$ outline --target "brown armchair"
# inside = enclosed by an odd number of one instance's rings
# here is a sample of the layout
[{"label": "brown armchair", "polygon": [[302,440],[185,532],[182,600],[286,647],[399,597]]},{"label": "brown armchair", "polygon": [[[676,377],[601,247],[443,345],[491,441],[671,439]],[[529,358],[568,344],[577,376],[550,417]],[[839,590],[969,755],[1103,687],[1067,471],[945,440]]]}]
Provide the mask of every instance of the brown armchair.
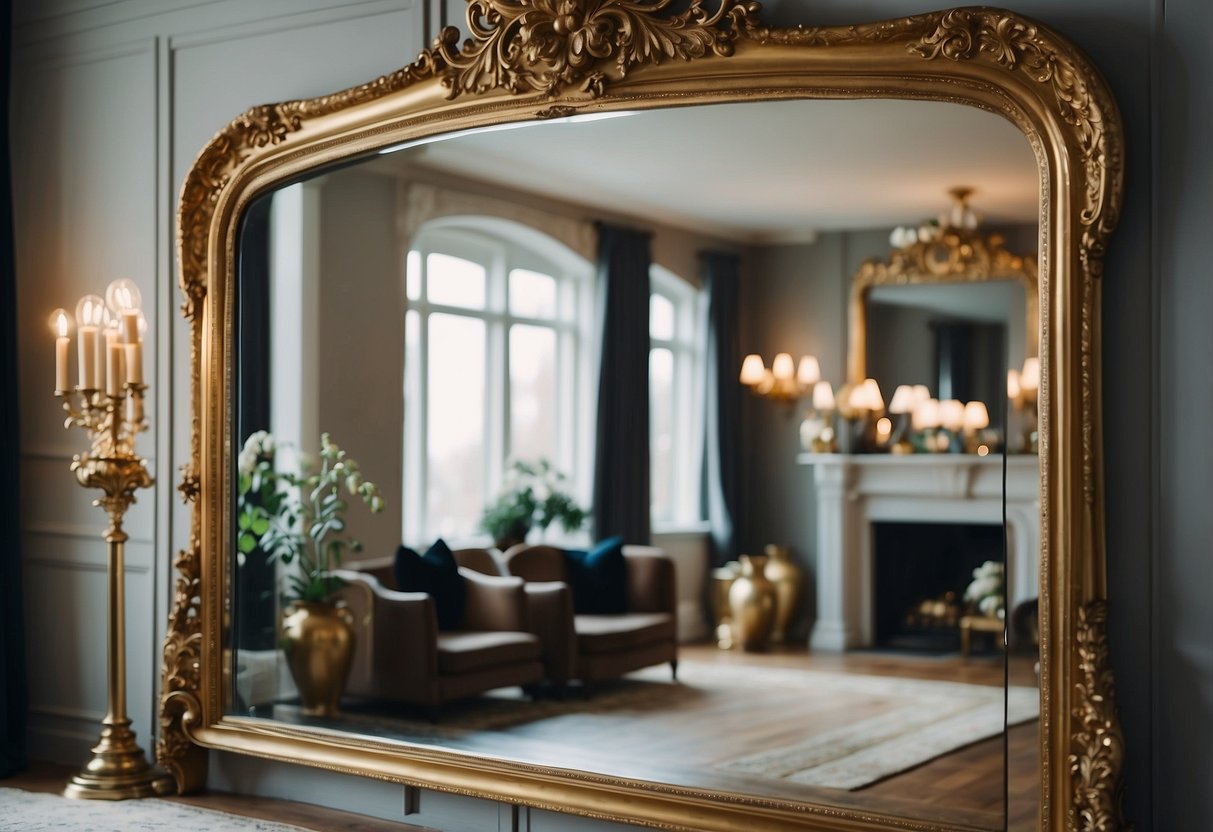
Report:
[{"label": "brown armchair", "polygon": [[351,696],[408,703],[433,710],[443,703],[498,688],[517,686],[529,687],[540,682],[544,674],[539,639],[529,631],[524,582],[516,578],[486,576],[460,567],[465,590],[466,600],[462,627],[454,631],[439,631],[434,600],[428,593],[395,591],[390,565],[365,571],[341,570],[334,573],[348,583],[333,596],[345,602],[355,621],[355,652],[345,694]]},{"label": "brown armchair", "polygon": [[672,559],[651,550],[641,553],[624,549],[627,584],[627,611],[619,614],[575,614],[564,552],[556,547],[520,544],[507,551],[501,559],[508,573],[526,580],[532,630],[542,639],[547,679],[558,686],[577,679],[588,686],[642,668],[668,662],[676,679],[678,661],[675,572]]}]

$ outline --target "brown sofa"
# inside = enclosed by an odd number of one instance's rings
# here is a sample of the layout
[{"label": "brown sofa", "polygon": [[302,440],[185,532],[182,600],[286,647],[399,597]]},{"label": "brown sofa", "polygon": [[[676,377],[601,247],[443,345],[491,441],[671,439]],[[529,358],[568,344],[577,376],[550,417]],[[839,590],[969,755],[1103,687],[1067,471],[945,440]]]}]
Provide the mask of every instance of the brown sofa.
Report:
[{"label": "brown sofa", "polygon": [[627,612],[616,614],[575,614],[564,552],[556,547],[521,544],[510,548],[501,558],[506,571],[527,581],[531,626],[542,640],[547,679],[560,687],[575,679],[587,686],[651,665],[669,663],[676,679],[677,669],[676,585],[673,560],[656,552],[637,553],[624,548],[627,582]]},{"label": "brown sofa", "polygon": [[359,571],[341,569],[335,573],[348,583],[333,596],[347,603],[355,622],[355,652],[346,691],[348,696],[408,703],[426,708],[433,715],[440,704],[498,688],[537,685],[544,677],[540,640],[528,629],[527,595],[522,579],[486,576],[460,567],[466,598],[462,627],[453,631],[439,631],[434,601],[428,593],[395,591],[391,565]]}]

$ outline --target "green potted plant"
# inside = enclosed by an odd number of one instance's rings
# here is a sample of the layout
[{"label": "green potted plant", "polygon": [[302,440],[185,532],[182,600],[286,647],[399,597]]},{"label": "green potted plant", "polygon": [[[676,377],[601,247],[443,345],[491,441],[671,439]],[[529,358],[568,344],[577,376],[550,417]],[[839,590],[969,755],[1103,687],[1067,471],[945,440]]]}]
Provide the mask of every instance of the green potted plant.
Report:
[{"label": "green potted plant", "polygon": [[[357,463],[323,433],[319,458],[301,464],[298,472],[278,470],[275,464],[276,441],[272,435],[261,430],[249,436],[238,458],[237,550],[241,559],[259,551],[269,560],[292,568],[284,575],[282,645],[306,713],[325,716],[335,714],[353,654],[353,628],[348,612],[328,599],[343,583],[331,573],[341,567],[344,556],[362,548],[345,530],[346,495],[361,499],[375,514],[384,508],[378,487],[364,479]],[[327,654],[323,661],[313,660],[319,650]]]},{"label": "green potted plant", "polygon": [[507,469],[501,493],[485,511],[481,519],[481,529],[491,535],[498,549],[503,551],[514,545],[525,541],[527,535],[532,528],[546,529],[558,520],[566,532],[575,531],[583,525],[588,512],[579,506],[569,493],[566,477],[558,471],[544,458],[536,462],[516,461]]}]

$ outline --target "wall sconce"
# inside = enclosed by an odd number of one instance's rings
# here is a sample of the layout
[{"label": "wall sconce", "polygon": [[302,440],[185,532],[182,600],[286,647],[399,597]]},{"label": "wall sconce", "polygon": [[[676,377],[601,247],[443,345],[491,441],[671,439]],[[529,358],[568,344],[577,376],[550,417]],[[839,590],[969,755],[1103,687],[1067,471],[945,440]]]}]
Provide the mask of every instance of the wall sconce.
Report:
[{"label": "wall sconce", "polygon": [[888,409],[889,414],[896,420],[891,436],[890,452],[897,454],[908,454],[914,452],[914,447],[910,440],[909,436],[913,428],[913,415],[918,404],[931,398],[928,389],[925,385],[901,385],[896,388]]},{"label": "wall sconce", "polygon": [[[878,384],[874,378],[867,378],[862,382],[841,393],[839,397],[838,411],[848,424],[843,431],[843,452],[869,452],[879,450],[877,439],[877,423],[885,410],[885,403]],[[884,437],[887,443],[888,434]]]},{"label": "wall sconce", "polygon": [[750,388],[753,394],[792,405],[821,379],[818,360],[812,355],[804,355],[796,366],[789,353],[780,353],[775,356],[769,369],[765,365],[760,355],[752,354],[746,356],[741,367],[740,382]]},{"label": "wall sconce", "polygon": [[970,401],[964,405],[964,448],[966,453],[974,453],[985,457],[990,451],[989,445],[982,441],[982,433],[990,424],[988,410],[985,404],[979,401]]},{"label": "wall sconce", "polygon": [[812,402],[812,409],[801,424],[801,440],[803,449],[815,453],[834,453],[838,451],[837,433],[834,414],[837,407],[832,387],[828,381],[820,380],[813,385]]},{"label": "wall sconce", "polygon": [[[1037,407],[1040,379],[1040,370],[1039,357],[1030,357],[1025,360],[1022,370],[1010,369],[1007,376],[1007,395],[1012,407],[1011,418],[1020,423],[1022,436],[1020,447],[1009,450],[1025,453],[1036,453],[1038,440],[1037,421]],[[1008,425],[1008,437],[1012,433]]]}]

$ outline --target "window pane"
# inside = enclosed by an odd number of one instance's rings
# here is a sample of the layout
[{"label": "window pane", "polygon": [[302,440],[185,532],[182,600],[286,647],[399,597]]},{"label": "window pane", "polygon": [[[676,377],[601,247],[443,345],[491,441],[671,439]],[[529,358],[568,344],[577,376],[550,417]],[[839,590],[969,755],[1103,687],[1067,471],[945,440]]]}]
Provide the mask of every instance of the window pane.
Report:
[{"label": "window pane", "polygon": [[675,387],[674,382],[674,357],[670,349],[656,348],[650,351],[650,442],[651,488],[652,492],[651,513],[654,520],[674,520],[675,502],[674,488],[675,476],[674,426]]},{"label": "window pane", "polygon": [[509,275],[509,309],[512,314],[523,317],[538,318],[552,318],[556,316],[557,302],[557,288],[555,278],[549,275],[524,269],[513,269]]},{"label": "window pane", "polygon": [[650,336],[655,339],[664,340],[672,340],[675,332],[675,311],[673,303],[667,298],[657,293],[650,296]]},{"label": "window pane", "polygon": [[475,309],[485,309],[486,287],[485,268],[477,263],[442,253],[430,253],[427,259],[427,287],[428,299],[433,303]]},{"label": "window pane", "polygon": [[446,314],[434,314],[429,317],[428,392],[427,412],[428,434],[427,532],[429,536],[460,536],[474,533],[484,507],[485,401],[485,325],[482,320]]},{"label": "window pane", "polygon": [[541,458],[555,461],[557,440],[558,407],[556,385],[556,332],[551,328],[520,325],[513,325],[510,330],[510,455],[516,459],[533,461]]},{"label": "window pane", "polygon": [[406,268],[406,296],[408,300],[415,301],[420,298],[421,272],[421,253],[416,250],[410,250],[407,255]]}]

